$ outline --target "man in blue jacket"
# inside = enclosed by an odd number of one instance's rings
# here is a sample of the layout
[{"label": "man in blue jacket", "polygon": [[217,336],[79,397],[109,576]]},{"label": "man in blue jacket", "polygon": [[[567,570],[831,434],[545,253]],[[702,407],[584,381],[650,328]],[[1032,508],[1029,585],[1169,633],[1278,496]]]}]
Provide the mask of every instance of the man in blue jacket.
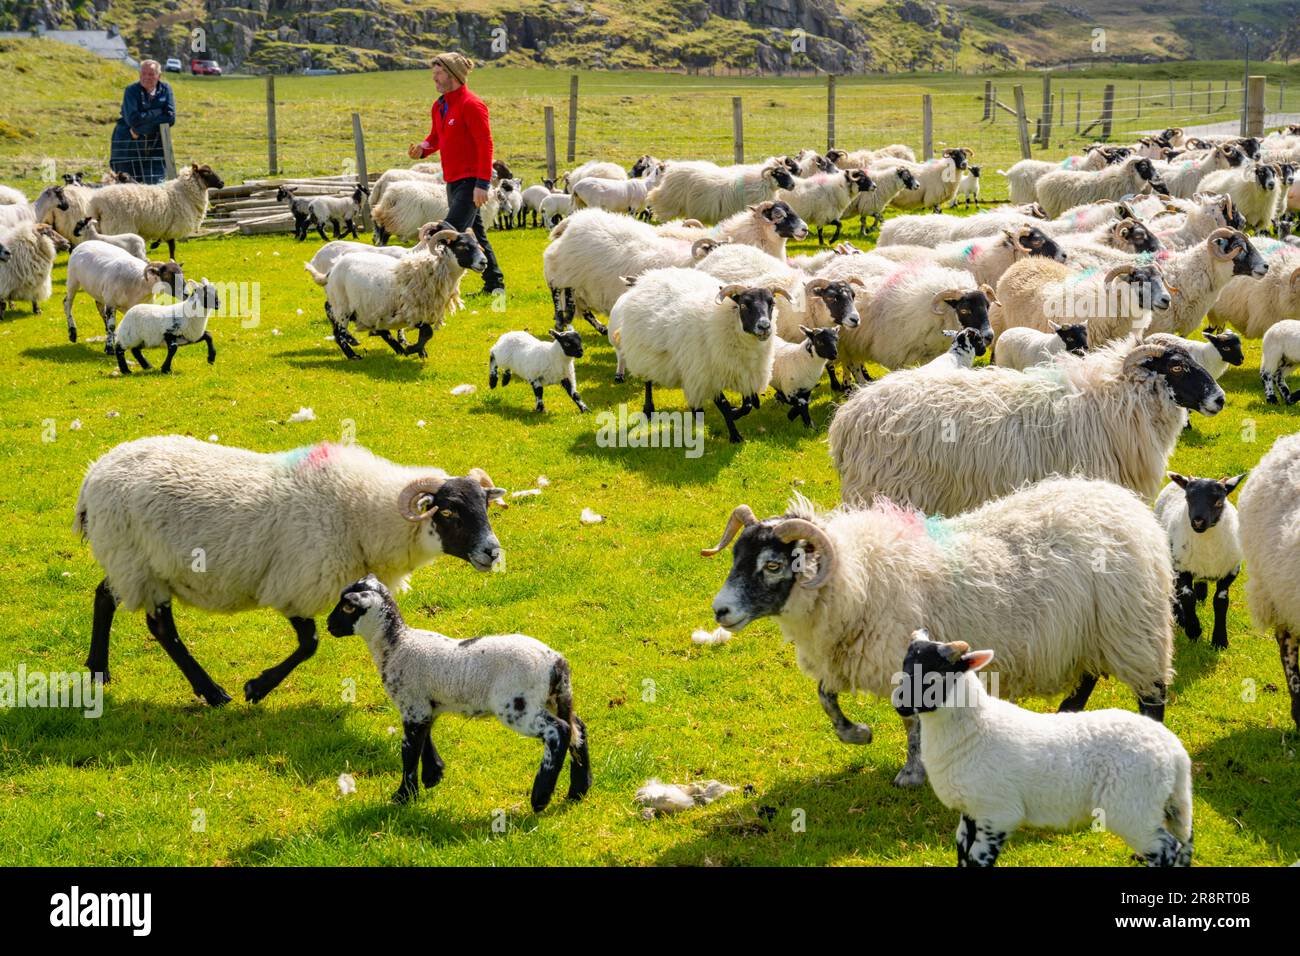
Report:
[{"label": "man in blue jacket", "polygon": [[161,66],[156,60],[145,60],[140,65],[139,81],[126,87],[121,107],[121,114],[112,136],[110,167],[114,172],[126,172],[140,183],[155,184],[163,182],[165,175],[164,155],[160,131],[162,125],[172,126],[175,122],[175,99],[168,83],[161,81]]}]

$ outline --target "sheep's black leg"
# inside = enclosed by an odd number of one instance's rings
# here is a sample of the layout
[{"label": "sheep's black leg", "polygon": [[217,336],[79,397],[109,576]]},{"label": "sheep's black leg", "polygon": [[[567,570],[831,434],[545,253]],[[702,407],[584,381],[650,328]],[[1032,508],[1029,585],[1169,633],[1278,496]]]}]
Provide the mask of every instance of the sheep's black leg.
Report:
[{"label": "sheep's black leg", "polygon": [[846,717],[840,706],[837,693],[827,690],[823,683],[818,683],[818,695],[822,708],[830,720],[837,736],[842,742],[852,744],[869,744],[872,739],[872,731],[869,725],[852,722]]},{"label": "sheep's black leg", "polygon": [[653,397],[653,381],[647,380],[645,384],[645,398],[642,411],[648,420],[653,416],[655,411]]},{"label": "sheep's black leg", "polygon": [[41,310],[40,306],[38,302],[34,300],[31,301],[32,311],[32,315],[37,315],[41,314]]},{"label": "sheep's black leg", "polygon": [[216,352],[213,340],[210,332],[205,331],[204,335],[199,340],[207,344],[207,360],[208,364],[215,364]]},{"label": "sheep's black leg", "polygon": [[819,247],[825,245],[823,234],[823,227],[819,225],[817,228],[817,233]]},{"label": "sheep's black leg", "polygon": [[1178,864],[1179,852],[1181,845],[1179,840],[1163,827],[1158,827],[1153,835],[1151,842],[1139,858],[1149,867],[1172,867]]},{"label": "sheep's black leg", "polygon": [[1282,402],[1289,405],[1293,403],[1291,392],[1287,385],[1285,380],[1286,368],[1282,367],[1274,375],[1274,380],[1278,394]]},{"label": "sheep's black leg", "polygon": [[779,403],[786,404],[791,404],[790,399],[785,396],[782,390],[778,388],[774,388],[774,397]]},{"label": "sheep's black leg", "polygon": [[833,367],[828,362],[826,369],[829,379],[830,386],[834,392],[843,392],[846,386],[838,380]]},{"label": "sheep's black leg", "polygon": [[571,731],[569,724],[546,711],[540,711],[534,721],[534,734],[544,742],[544,753],[539,769],[535,777],[531,795],[531,805],[534,812],[540,812],[549,804],[570,743]]},{"label": "sheep's black leg", "polygon": [[418,797],[419,789],[417,775],[418,765],[426,745],[430,740],[431,717],[418,721],[407,721],[404,717],[403,724],[404,733],[401,749],[403,767],[401,784],[392,797],[394,803],[402,804]]},{"label": "sheep's black leg", "polygon": [[179,343],[176,338],[171,332],[164,333],[164,341],[167,347],[168,351],[167,355],[159,371],[164,374],[170,374],[173,359],[179,347]]},{"label": "sheep's black leg", "polygon": [[351,236],[355,239],[359,239],[359,234],[356,226],[354,220],[348,219],[346,223],[345,235],[350,233]]},{"label": "sheep's black leg", "polygon": [[1278,400],[1276,392],[1276,386],[1274,382],[1274,376],[1270,373],[1261,371],[1260,375],[1264,391],[1266,402],[1270,404],[1277,404]]},{"label": "sheep's black leg", "polygon": [[325,304],[325,313],[333,329],[335,342],[346,357],[351,360],[358,360],[362,357],[357,355],[350,346],[357,343],[347,330],[346,321],[340,322],[334,315],[328,300]]},{"label": "sheep's black leg", "polygon": [[1156,683],[1156,690],[1157,696],[1153,698],[1139,698],[1139,712],[1163,724],[1166,696],[1166,689],[1164,683]]},{"label": "sheep's black leg", "polygon": [[[142,347],[136,347],[131,350],[132,354],[139,366],[143,370],[148,370],[152,367],[143,354]],[[122,350],[119,345],[117,352],[121,357]]]},{"label": "sheep's black leg", "polygon": [[431,326],[425,324],[417,327],[418,336],[416,342],[412,345],[407,346],[405,351],[407,355],[415,354],[423,359],[427,359],[427,352],[425,346],[432,336],[433,330]]},{"label": "sheep's black leg", "polygon": [[512,375],[511,371],[509,369],[505,369],[502,373],[502,378],[501,383],[503,387],[509,385]]},{"label": "sheep's black leg", "polygon": [[1201,626],[1198,619],[1193,584],[1193,575],[1189,572],[1178,572],[1175,588],[1180,608],[1178,617],[1180,625],[1190,640],[1198,640],[1202,632]]},{"label": "sheep's black leg", "polygon": [[999,829],[989,822],[974,823],[974,837],[967,850],[965,866],[986,868],[994,866],[1001,848],[1007,837],[1007,833]]},{"label": "sheep's black leg", "polygon": [[1296,727],[1300,731],[1300,638],[1287,631],[1279,629],[1276,634],[1284,673],[1291,699],[1291,714]]},{"label": "sheep's black leg", "polygon": [[558,332],[564,329],[564,313],[563,290],[555,287],[548,287],[553,303],[553,321]]},{"label": "sheep's black leg", "polygon": [[1239,566],[1232,573],[1222,578],[1217,582],[1213,601],[1214,622],[1212,636],[1212,644],[1215,648],[1224,649],[1228,648],[1228,640],[1226,628],[1226,616],[1229,605],[1229,589],[1240,571]]},{"label": "sheep's black leg", "polygon": [[584,310],[583,317],[600,335],[608,335],[608,330],[607,326],[598,321],[590,310]]},{"label": "sheep's black leg", "polygon": [[283,661],[266,670],[244,684],[245,699],[250,703],[256,703],[265,697],[299,664],[313,656],[317,649],[318,641],[315,622],[312,618],[289,617],[289,621],[295,630],[299,646]]},{"label": "sheep's black leg", "polygon": [[1097,675],[1085,673],[1074,691],[1062,701],[1058,708],[1058,712],[1076,712],[1081,711],[1085,708],[1098,680]]},{"label": "sheep's black leg", "polygon": [[105,326],[106,333],[105,344],[105,350],[106,354],[114,354],[115,348],[115,309],[111,307],[104,307],[101,311]]},{"label": "sheep's black leg", "polygon": [[1203,604],[1208,594],[1208,581],[1197,581],[1194,585],[1194,590],[1197,604]]},{"label": "sheep's black leg", "polygon": [[535,398],[535,411],[540,413],[545,411],[543,396],[543,385],[531,381],[530,385],[533,391]]},{"label": "sheep's black leg", "polygon": [[573,384],[569,379],[566,378],[561,380],[561,385],[578,408],[579,412],[587,412],[589,409],[581,399],[579,394]]},{"label": "sheep's black leg", "polygon": [[724,394],[719,394],[714,401],[716,406],[722,415],[726,424],[729,435],[729,440],[733,443],[741,443],[743,439],[736,427],[734,423],[734,411],[732,407],[728,402]]},{"label": "sheep's black leg", "polygon": [[926,772],[920,757],[921,725],[919,718],[914,716],[902,718],[907,730],[907,756],[905,764],[894,779],[894,785],[900,787],[919,786],[925,783],[926,777]]},{"label": "sheep's black leg", "polygon": [[803,396],[798,399],[796,407],[803,424],[807,428],[811,428],[812,424],[809,407],[809,397]]},{"label": "sheep's black leg", "polygon": [[211,678],[195,660],[181,641],[174,622],[171,606],[170,602],[158,605],[154,615],[146,615],[147,627],[188,680],[194,693],[211,706],[221,706],[233,699],[218,685]]},{"label": "sheep's black leg", "polygon": [[829,224],[834,226],[834,232],[830,240],[830,245],[835,245],[841,234],[842,228],[842,224],[840,220],[836,219]]},{"label": "sheep's black leg", "polygon": [[174,262],[176,259],[176,241],[173,239],[168,239],[167,242],[169,259]]},{"label": "sheep's black leg", "polygon": [[421,781],[426,790],[434,787],[440,782],[444,775],[445,765],[438,753],[431,739],[432,721],[430,721],[421,756]]},{"label": "sheep's black leg", "polygon": [[963,814],[960,818],[956,834],[957,863],[958,867],[966,867],[969,863],[969,854],[975,838],[976,825],[973,819]]},{"label": "sheep's black leg", "polygon": [[319,220],[314,220],[313,223],[322,241],[328,242],[329,238],[325,232],[323,225]]},{"label": "sheep's black leg", "polygon": [[92,675],[92,679],[104,684],[109,683],[111,679],[108,663],[109,640],[117,603],[106,577],[98,585],[95,592],[91,643],[85,665]]},{"label": "sheep's black leg", "polygon": [[374,244],[382,247],[386,245],[390,235],[386,229],[377,223],[374,224],[373,237]]},{"label": "sheep's black leg", "polygon": [[132,374],[130,369],[127,364],[125,356],[125,350],[117,345],[115,352],[119,370],[122,375],[128,375]]},{"label": "sheep's black leg", "polygon": [[[589,791],[592,781],[592,774],[590,762],[588,734],[585,723],[576,715],[570,714],[572,730],[570,752],[570,786],[565,799],[579,800]],[[573,741],[573,735],[579,738],[575,744]]]},{"label": "sheep's black leg", "polygon": [[370,334],[380,337],[397,355],[407,355],[405,347],[396,341],[388,330],[379,330]]},{"label": "sheep's black leg", "polygon": [[334,240],[340,239],[342,235],[339,221],[336,219],[331,219],[331,226]]}]

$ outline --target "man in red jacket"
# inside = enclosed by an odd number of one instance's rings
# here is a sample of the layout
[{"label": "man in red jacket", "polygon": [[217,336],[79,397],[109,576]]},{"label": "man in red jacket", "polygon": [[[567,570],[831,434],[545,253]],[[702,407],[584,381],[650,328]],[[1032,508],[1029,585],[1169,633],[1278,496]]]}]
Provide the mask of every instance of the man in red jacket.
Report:
[{"label": "man in red jacket", "polygon": [[432,60],[434,82],[440,96],[432,107],[432,127],[424,142],[410,144],[407,154],[415,160],[440,152],[444,179],[447,186],[449,206],[447,220],[459,231],[472,230],[488,260],[488,266],[483,275],[485,292],[492,293],[504,289],[504,280],[478,210],[486,202],[492,174],[493,147],[487,106],[464,85],[474,62],[459,52],[437,54]]}]

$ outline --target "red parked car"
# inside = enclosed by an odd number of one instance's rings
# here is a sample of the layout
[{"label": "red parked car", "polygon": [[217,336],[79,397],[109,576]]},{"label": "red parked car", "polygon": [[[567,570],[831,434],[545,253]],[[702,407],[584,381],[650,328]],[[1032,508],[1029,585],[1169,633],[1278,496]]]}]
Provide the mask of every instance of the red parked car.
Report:
[{"label": "red parked car", "polygon": [[213,60],[209,59],[192,59],[190,66],[193,75],[213,75],[218,76],[222,75],[222,71],[218,64]]}]

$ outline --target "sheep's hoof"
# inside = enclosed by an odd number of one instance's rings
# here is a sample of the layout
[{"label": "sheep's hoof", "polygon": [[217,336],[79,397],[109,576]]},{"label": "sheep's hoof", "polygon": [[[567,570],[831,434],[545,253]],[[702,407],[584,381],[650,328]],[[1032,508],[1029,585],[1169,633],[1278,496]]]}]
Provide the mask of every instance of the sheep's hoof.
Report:
[{"label": "sheep's hoof", "polygon": [[219,707],[231,702],[232,698],[224,689],[214,683],[209,690],[200,694],[209,706],[215,707]]},{"label": "sheep's hoof", "polygon": [[622,373],[616,373],[614,377],[614,382],[617,384],[624,384],[626,376]]},{"label": "sheep's hoof", "polygon": [[111,675],[108,669],[106,668],[100,670],[96,670],[92,672],[92,680],[96,683],[102,685],[108,685],[111,681]]},{"label": "sheep's hoof", "polygon": [[[1278,398],[1274,395],[1267,395],[1265,399],[1268,404],[1274,405],[1278,404]],[[75,336],[73,340],[75,342]]]},{"label": "sheep's hoof", "polygon": [[265,698],[273,687],[263,687],[261,683],[261,676],[248,680],[243,687],[243,692],[247,703],[256,703]]},{"label": "sheep's hoof", "polygon": [[106,344],[104,350],[106,354],[111,356],[116,354],[115,346],[111,342]]},{"label": "sheep's hoof", "polygon": [[77,339],[77,333],[75,329],[69,329],[68,335],[70,343],[76,343]]},{"label": "sheep's hoof", "polygon": [[362,356],[354,353],[347,356],[347,360],[361,360]]},{"label": "sheep's hoof", "polygon": [[409,791],[403,786],[392,794],[391,802],[398,805],[404,805],[413,800],[418,795],[416,793]]},{"label": "sheep's hoof", "polygon": [[863,724],[853,723],[837,731],[837,736],[842,742],[847,744],[862,745],[869,744],[872,740],[873,735],[870,726]]},{"label": "sheep's hoof", "polygon": [[926,780],[926,774],[923,766],[912,767],[905,766],[896,776],[893,782],[894,786],[902,788],[922,786]]},{"label": "sheep's hoof", "polygon": [[422,764],[422,780],[423,786],[427,789],[431,789],[439,784],[443,778],[445,765],[441,764],[436,765],[432,771],[428,769],[428,763]]},{"label": "sheep's hoof", "polygon": [[589,412],[589,407],[584,403],[578,403],[578,409],[580,413],[584,413]]},{"label": "sheep's hoof", "polygon": [[1212,638],[1211,646],[1219,650],[1224,650],[1228,649],[1228,640],[1226,635],[1221,636],[1217,635]]}]

